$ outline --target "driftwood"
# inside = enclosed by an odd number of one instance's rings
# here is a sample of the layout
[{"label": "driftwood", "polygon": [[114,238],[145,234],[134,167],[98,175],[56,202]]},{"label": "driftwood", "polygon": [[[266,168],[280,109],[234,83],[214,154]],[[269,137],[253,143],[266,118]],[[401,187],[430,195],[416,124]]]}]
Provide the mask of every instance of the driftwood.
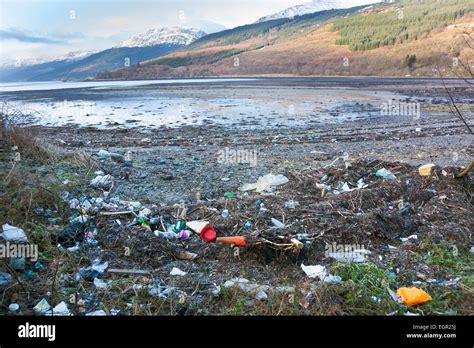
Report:
[{"label": "driftwood", "polygon": [[471,163],[458,174],[457,173],[456,178],[461,178],[468,174],[472,169],[474,166],[474,159]]},{"label": "driftwood", "polygon": [[108,269],[107,272],[109,274],[122,274],[141,275],[149,275],[152,273],[149,271],[144,270],[128,269]]}]

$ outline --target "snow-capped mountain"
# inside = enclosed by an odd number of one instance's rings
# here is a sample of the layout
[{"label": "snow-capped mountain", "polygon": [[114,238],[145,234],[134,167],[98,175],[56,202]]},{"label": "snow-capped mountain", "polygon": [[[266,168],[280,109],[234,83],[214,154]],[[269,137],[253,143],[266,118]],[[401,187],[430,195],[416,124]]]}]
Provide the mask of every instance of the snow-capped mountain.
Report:
[{"label": "snow-capped mountain", "polygon": [[67,54],[56,58],[50,61],[60,61],[64,60],[72,62],[73,61],[79,60],[87,57],[100,51],[98,50],[93,50],[89,51],[76,51],[70,52]]},{"label": "snow-capped mountain", "polygon": [[76,51],[70,52],[64,55],[55,57],[43,57],[28,59],[20,59],[7,61],[0,65],[0,68],[4,69],[11,68],[17,68],[30,66],[52,62],[64,61],[69,62],[73,62],[87,57],[93,54],[99,52],[96,50],[94,51]]},{"label": "snow-capped mountain", "polygon": [[122,42],[118,47],[145,47],[163,44],[180,45],[188,45],[194,41],[206,35],[206,33],[197,29],[186,29],[178,27],[165,27],[163,28],[150,29],[146,33],[131,37],[131,38]]},{"label": "snow-capped mountain", "polygon": [[290,18],[306,14],[311,13],[327,10],[336,9],[341,9],[372,4],[381,2],[384,0],[314,0],[309,3],[294,6],[286,9],[277,13],[260,18],[257,23],[276,19],[285,18]]}]

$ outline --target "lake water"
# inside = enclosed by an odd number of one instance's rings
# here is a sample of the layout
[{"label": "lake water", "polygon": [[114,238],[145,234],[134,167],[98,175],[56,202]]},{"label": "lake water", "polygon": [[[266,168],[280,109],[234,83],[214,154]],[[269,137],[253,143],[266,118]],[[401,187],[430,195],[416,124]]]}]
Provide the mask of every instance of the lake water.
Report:
[{"label": "lake water", "polygon": [[158,127],[162,126],[175,127],[190,125],[216,124],[234,127],[251,128],[293,126],[322,122],[338,122],[366,117],[380,112],[380,105],[388,100],[403,97],[399,94],[386,91],[341,87],[286,86],[277,84],[264,86],[258,85],[259,79],[226,78],[222,79],[186,79],[143,81],[71,82],[12,83],[0,85],[0,100],[6,102],[7,108],[19,110],[34,117],[34,123],[49,126],[62,126],[67,125],[92,126],[100,128],[119,127]]}]

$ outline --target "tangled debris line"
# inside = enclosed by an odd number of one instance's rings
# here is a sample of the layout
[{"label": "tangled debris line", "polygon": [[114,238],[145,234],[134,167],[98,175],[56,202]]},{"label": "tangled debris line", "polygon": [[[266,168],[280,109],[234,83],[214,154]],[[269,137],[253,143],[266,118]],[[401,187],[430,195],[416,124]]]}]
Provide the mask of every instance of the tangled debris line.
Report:
[{"label": "tangled debris line", "polygon": [[[174,261],[199,263],[204,261],[229,259],[228,246],[232,248],[232,263],[237,264],[253,258],[270,262],[278,258],[292,267],[297,262],[309,277],[328,282],[339,282],[340,277],[329,274],[325,266],[306,266],[328,259],[343,262],[374,262],[390,249],[429,238],[433,240],[446,240],[461,246],[470,244],[472,222],[472,182],[470,176],[455,178],[458,168],[441,168],[431,165],[426,168],[416,168],[403,163],[372,160],[340,165],[335,162],[319,170],[309,169],[299,172],[288,171],[285,175],[269,175],[259,178],[255,184],[246,184],[232,192],[223,192],[221,197],[203,200],[199,196],[195,201],[171,205],[149,204],[124,200],[114,194],[115,178],[100,171],[90,184],[98,195],[77,197],[67,192],[63,196],[72,213],[66,227],[51,234],[51,242],[67,254],[77,255],[91,262],[79,264],[60,279],[47,279],[63,286],[76,282],[81,284],[83,295],[76,303],[76,313],[106,314],[96,310],[101,301],[97,295],[116,286],[116,277],[141,277],[141,284],[120,285],[120,294],[147,288],[150,295],[165,299],[171,297],[182,299],[192,291],[164,284],[163,277],[186,278],[191,269],[181,270]],[[53,308],[42,298],[33,310],[39,314],[69,313],[67,305],[61,301]],[[334,250],[327,252],[327,245],[354,244],[362,246],[354,258]],[[257,298],[264,299],[270,288],[235,280],[232,284],[255,291]],[[194,289],[192,293],[219,294],[221,286],[205,280],[202,290]],[[51,269],[58,269],[65,262],[60,261],[47,265]],[[14,280],[4,272],[3,283],[8,284]],[[13,231],[12,226],[7,226],[6,236]],[[41,262],[35,271],[42,272]]]}]

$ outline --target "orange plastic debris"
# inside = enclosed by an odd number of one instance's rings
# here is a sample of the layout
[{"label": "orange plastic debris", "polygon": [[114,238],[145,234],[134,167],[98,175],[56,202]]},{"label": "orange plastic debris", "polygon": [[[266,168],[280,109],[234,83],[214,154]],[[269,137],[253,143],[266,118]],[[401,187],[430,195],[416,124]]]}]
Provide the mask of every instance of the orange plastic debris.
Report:
[{"label": "orange plastic debris", "polygon": [[231,244],[244,247],[247,245],[246,240],[246,238],[242,236],[235,236],[233,237],[222,237],[216,238],[216,242],[219,243]]},{"label": "orange plastic debris", "polygon": [[432,300],[432,297],[424,291],[415,287],[408,288],[404,287],[397,289],[397,296],[401,297],[404,303],[409,306],[413,306]]}]

